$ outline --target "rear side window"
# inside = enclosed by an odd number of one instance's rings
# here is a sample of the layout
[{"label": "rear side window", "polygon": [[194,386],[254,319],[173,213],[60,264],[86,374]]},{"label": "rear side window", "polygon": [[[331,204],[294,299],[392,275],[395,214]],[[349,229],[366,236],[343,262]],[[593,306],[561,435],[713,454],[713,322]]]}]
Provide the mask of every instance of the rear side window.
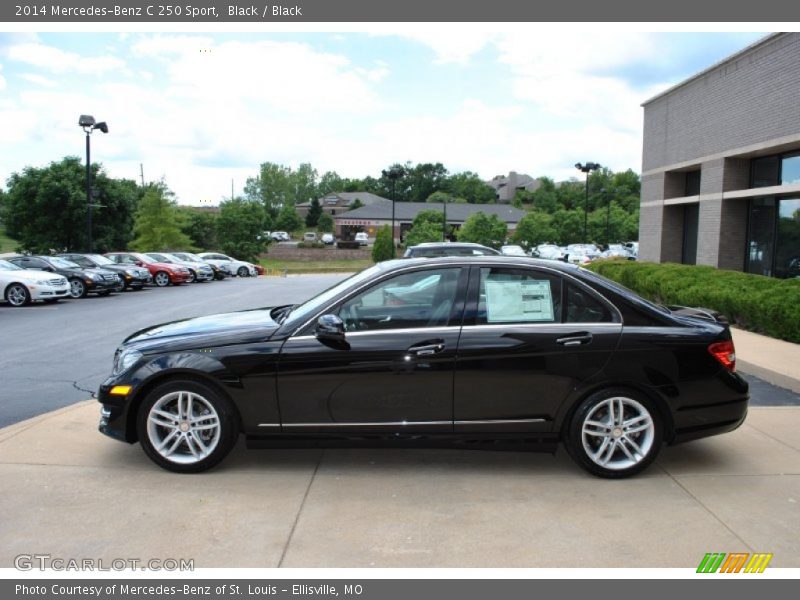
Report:
[{"label": "rear side window", "polygon": [[611,312],[605,304],[588,291],[572,284],[568,284],[566,298],[566,322],[573,323],[587,323],[612,322],[613,318]]},{"label": "rear side window", "polygon": [[561,281],[559,277],[531,270],[503,268],[481,268],[477,324],[530,323],[561,323]]}]

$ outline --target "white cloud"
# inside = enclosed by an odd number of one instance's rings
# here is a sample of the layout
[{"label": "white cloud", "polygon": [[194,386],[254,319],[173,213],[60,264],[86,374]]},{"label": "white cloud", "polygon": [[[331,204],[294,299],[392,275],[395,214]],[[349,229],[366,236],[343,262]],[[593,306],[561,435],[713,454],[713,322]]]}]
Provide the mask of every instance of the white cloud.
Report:
[{"label": "white cloud", "polygon": [[474,55],[486,47],[494,37],[489,33],[481,33],[451,24],[437,24],[421,24],[413,30],[399,34],[400,36],[420,43],[430,48],[435,54],[435,63],[443,65],[448,64],[457,64],[466,65]]},{"label": "white cloud", "polygon": [[[5,79],[1,73],[0,76],[0,90],[4,90],[6,88],[7,84]],[[2,71],[2,64],[0,64],[0,71]]]},{"label": "white cloud", "polygon": [[87,57],[40,43],[21,43],[9,46],[5,50],[5,55],[9,60],[23,63],[58,73],[69,72],[74,72],[82,74],[94,74],[98,75],[111,71],[118,70],[124,66],[124,62],[116,57],[106,56]]},{"label": "white cloud", "polygon": [[52,88],[57,86],[57,83],[51,79],[38,74],[32,73],[21,73],[19,77],[35,85],[43,87]]}]

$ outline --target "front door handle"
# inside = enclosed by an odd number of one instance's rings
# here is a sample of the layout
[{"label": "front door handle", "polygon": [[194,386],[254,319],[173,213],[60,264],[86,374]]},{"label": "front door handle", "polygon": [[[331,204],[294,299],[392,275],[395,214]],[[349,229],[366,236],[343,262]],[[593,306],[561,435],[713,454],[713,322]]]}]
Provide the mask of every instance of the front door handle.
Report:
[{"label": "front door handle", "polygon": [[592,340],[592,334],[587,332],[580,332],[556,339],[556,343],[560,345],[569,347],[589,344]]},{"label": "front door handle", "polygon": [[428,356],[440,353],[445,350],[445,344],[444,340],[434,340],[410,347],[407,351],[407,355],[418,356]]}]

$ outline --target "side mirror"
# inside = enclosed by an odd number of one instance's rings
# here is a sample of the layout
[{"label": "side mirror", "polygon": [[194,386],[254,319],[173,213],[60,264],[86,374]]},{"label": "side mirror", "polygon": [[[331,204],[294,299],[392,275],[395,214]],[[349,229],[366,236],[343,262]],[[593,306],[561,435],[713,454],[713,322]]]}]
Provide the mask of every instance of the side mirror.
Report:
[{"label": "side mirror", "polygon": [[326,314],[319,317],[315,330],[315,336],[318,340],[323,341],[336,342],[341,343],[345,341],[345,331],[344,324],[341,318],[333,314]]},{"label": "side mirror", "polygon": [[135,261],[135,265],[140,267],[144,266],[144,263],[141,261]]}]

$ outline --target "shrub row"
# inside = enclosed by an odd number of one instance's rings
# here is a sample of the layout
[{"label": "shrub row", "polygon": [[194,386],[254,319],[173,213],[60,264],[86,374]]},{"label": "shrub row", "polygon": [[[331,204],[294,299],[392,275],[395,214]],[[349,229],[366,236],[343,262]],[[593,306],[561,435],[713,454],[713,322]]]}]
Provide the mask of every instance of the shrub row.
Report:
[{"label": "shrub row", "polygon": [[591,263],[590,269],[631,289],[644,297],[660,304],[710,308],[723,313],[731,323],[748,330],[800,344],[800,279],[790,279],[784,280],[703,266],[672,264],[661,264],[615,260],[604,260]]}]

